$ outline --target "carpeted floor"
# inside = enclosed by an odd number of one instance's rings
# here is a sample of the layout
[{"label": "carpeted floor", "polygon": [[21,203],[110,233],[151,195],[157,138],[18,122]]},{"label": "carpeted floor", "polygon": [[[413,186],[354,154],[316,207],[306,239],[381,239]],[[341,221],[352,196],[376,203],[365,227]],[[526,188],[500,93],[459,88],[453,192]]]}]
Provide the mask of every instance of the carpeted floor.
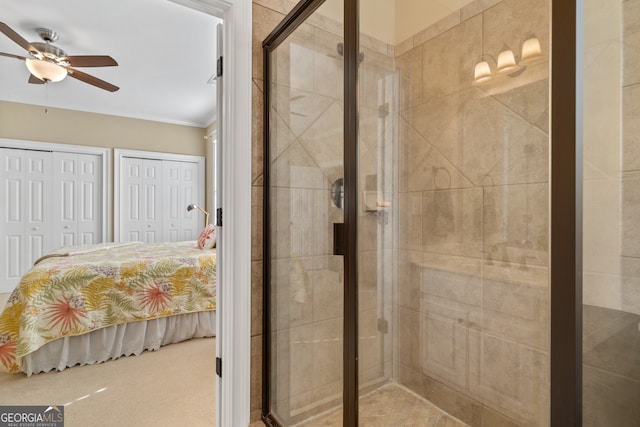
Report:
[{"label": "carpeted floor", "polygon": [[[50,372],[27,377],[23,374],[16,375],[0,373],[0,405],[65,405],[65,427],[138,426],[215,426],[215,338],[192,340],[164,347],[155,352],[146,352],[138,356],[126,357],[96,365],[73,367],[61,372]],[[4,307],[5,295],[0,298],[0,310]]]}]

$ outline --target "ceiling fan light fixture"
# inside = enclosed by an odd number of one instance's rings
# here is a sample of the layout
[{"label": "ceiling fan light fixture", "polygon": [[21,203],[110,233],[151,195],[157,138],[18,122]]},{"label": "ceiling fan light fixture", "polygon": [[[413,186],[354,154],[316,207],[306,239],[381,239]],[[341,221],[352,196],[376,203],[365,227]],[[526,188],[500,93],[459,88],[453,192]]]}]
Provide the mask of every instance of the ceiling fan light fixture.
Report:
[{"label": "ceiling fan light fixture", "polygon": [[64,79],[67,75],[67,70],[63,67],[51,61],[38,59],[26,59],[25,62],[27,67],[32,74],[39,79],[46,82],[58,82]]}]

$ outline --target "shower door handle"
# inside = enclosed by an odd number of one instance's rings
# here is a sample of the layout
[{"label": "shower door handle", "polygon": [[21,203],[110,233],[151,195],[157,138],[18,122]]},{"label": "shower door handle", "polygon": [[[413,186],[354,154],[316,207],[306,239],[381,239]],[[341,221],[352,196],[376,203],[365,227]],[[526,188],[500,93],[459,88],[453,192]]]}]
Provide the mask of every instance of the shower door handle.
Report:
[{"label": "shower door handle", "polygon": [[333,255],[344,255],[344,223],[333,223]]}]

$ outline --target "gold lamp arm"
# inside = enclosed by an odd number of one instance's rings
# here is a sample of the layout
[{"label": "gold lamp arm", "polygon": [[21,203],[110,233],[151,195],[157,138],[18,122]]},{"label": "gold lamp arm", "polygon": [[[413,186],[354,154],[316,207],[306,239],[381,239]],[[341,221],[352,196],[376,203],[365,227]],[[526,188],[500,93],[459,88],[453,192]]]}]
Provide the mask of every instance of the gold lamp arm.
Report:
[{"label": "gold lamp arm", "polygon": [[205,216],[205,227],[209,225],[209,213],[199,206],[195,204],[189,204],[187,207],[187,211],[190,211],[194,209],[194,208],[197,209],[202,212]]}]

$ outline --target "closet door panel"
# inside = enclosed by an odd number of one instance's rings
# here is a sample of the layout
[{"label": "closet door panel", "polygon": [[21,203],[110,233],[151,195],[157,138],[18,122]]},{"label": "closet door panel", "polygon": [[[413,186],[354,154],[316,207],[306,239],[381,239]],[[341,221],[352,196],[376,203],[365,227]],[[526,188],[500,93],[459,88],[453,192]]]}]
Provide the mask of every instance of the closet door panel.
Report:
[{"label": "closet door panel", "polygon": [[77,211],[76,207],[77,199],[77,154],[69,153],[53,152],[53,177],[54,183],[53,196],[56,203],[54,210],[54,246],[68,246],[81,244],[76,237],[77,231]]},{"label": "closet door panel", "polygon": [[0,292],[10,292],[18,282],[21,275],[23,266],[26,262],[23,235],[25,231],[25,217],[23,196],[25,195],[24,183],[25,169],[25,158],[22,150],[0,149],[0,181],[3,191],[3,205],[0,211],[0,224],[2,228],[2,241],[0,245]]},{"label": "closet door panel", "polygon": [[182,215],[182,211],[186,211],[186,205],[181,198],[181,178],[182,162],[172,161],[163,161],[163,190],[162,211],[164,215],[163,220],[164,240],[169,241],[180,241],[180,224]]},{"label": "closet door panel", "polygon": [[143,201],[142,197],[143,191],[143,168],[141,159],[129,158],[123,158],[121,166],[122,182],[119,196],[120,200],[120,206],[118,214],[120,219],[120,224],[119,241],[123,242],[130,241],[142,241],[142,215]]},{"label": "closet door panel", "polygon": [[80,244],[94,244],[102,241],[102,201],[101,188],[102,166],[100,157],[95,155],[79,154],[77,160],[78,172],[76,189],[77,193],[76,198],[78,201],[76,208],[78,209],[77,218],[77,234]]},{"label": "closet door panel", "polygon": [[3,203],[0,207],[0,292],[10,292],[38,258],[61,246],[98,243],[103,241],[102,182],[102,155],[72,153],[20,148],[0,148],[0,195]]},{"label": "closet door panel", "polygon": [[181,177],[180,183],[181,187],[181,204],[184,208],[180,212],[181,235],[179,240],[196,240],[200,231],[204,226],[204,219],[202,213],[196,210],[192,210],[191,212],[187,212],[186,207],[188,204],[195,203],[204,208],[204,200],[199,200],[200,189],[204,182],[203,178],[199,176],[198,164],[194,163],[182,162]]},{"label": "closet door panel", "polygon": [[[199,210],[187,211],[187,205],[194,203],[204,208],[204,202],[200,195],[204,186],[204,176],[202,176],[201,166],[197,161],[183,160],[178,155],[176,160],[172,160],[169,155],[158,153],[158,157],[154,158],[154,153],[135,152],[141,157],[119,155],[119,181],[115,190],[119,204],[117,224],[119,229],[118,236],[120,241],[129,241],[138,240],[148,243],[171,241],[195,240],[204,224],[204,217]],[[143,158],[144,154],[148,154],[149,158]]]},{"label": "closet door panel", "polygon": [[144,202],[142,207],[143,215],[143,241],[146,243],[157,243],[163,241],[162,226],[162,207],[161,203],[162,191],[162,162],[158,160],[153,160],[143,159],[143,173],[144,177],[143,184],[143,192]]},{"label": "closet door panel", "polygon": [[26,207],[25,241],[26,255],[22,270],[26,272],[38,258],[54,249],[53,244],[53,234],[51,215],[53,208],[52,158],[53,154],[49,152],[35,152],[25,154],[26,172],[24,183],[27,189],[27,195],[25,199]]}]

